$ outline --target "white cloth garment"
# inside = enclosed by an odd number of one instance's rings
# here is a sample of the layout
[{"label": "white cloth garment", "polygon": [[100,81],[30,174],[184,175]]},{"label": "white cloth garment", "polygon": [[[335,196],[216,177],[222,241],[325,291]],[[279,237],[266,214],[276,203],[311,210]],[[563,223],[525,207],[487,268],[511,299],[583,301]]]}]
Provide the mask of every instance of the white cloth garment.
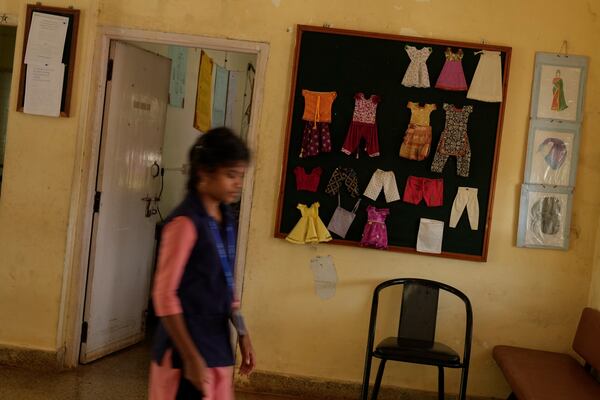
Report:
[{"label": "white cloth garment", "polygon": [[458,191],[453,203],[449,224],[450,228],[455,228],[466,206],[470,225],[472,230],[478,230],[479,210],[479,205],[477,196],[478,188],[463,187],[459,187]]},{"label": "white cloth garment", "polygon": [[499,51],[491,51],[483,50],[474,54],[481,54],[481,56],[469,89],[467,94],[467,98],[487,102],[502,102],[502,80],[501,57]]},{"label": "white cloth garment", "polygon": [[393,171],[385,171],[377,169],[374,173],[364,193],[365,196],[373,200],[376,200],[382,189],[384,190],[385,198],[388,203],[400,200],[400,196],[397,187],[395,175]]},{"label": "white cloth garment", "polygon": [[402,85],[407,87],[428,88],[430,87],[430,83],[427,65],[426,62],[432,51],[432,47],[424,47],[419,50],[415,46],[406,45],[405,49],[411,61],[406,71],[402,81]]},{"label": "white cloth garment", "polygon": [[420,221],[416,250],[419,252],[440,254],[442,250],[442,246],[444,225],[443,221],[421,218]]}]

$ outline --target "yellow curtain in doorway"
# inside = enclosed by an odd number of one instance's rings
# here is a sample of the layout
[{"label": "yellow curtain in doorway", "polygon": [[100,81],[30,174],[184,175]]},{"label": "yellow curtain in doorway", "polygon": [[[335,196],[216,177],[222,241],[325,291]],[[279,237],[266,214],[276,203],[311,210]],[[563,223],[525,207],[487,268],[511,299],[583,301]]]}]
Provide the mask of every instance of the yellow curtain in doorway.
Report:
[{"label": "yellow curtain in doorway", "polygon": [[202,50],[198,78],[198,82],[194,123],[194,128],[206,133],[211,128],[211,106],[212,84],[213,60]]}]

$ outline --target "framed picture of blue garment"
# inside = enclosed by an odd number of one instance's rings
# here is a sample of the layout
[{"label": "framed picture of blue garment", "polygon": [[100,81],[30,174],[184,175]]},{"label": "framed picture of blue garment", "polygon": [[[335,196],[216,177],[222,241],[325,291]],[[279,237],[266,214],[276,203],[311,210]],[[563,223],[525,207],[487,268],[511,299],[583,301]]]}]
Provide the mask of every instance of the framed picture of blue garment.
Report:
[{"label": "framed picture of blue garment", "polygon": [[562,54],[536,53],[534,79],[532,92],[531,113],[532,119],[542,119],[556,121],[580,122],[582,118],[583,103],[588,65],[588,58],[584,56],[575,56]]},{"label": "framed picture of blue garment", "polygon": [[525,173],[525,183],[557,186],[575,186],[580,137],[579,132],[580,128],[579,124],[540,120],[531,120],[529,132],[528,149]]},{"label": "framed picture of blue garment", "polygon": [[521,190],[519,221],[517,241],[517,247],[554,249],[567,250],[569,245],[573,188],[569,187],[523,184]]}]

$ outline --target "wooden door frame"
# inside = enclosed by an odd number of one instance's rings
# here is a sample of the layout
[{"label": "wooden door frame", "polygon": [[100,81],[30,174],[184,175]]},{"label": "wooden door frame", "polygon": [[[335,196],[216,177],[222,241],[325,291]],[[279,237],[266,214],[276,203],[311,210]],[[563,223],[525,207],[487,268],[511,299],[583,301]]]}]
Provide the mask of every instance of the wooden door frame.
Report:
[{"label": "wooden door frame", "polygon": [[[87,119],[77,147],[83,152],[76,164],[76,170],[74,178],[74,195],[69,217],[69,228],[64,282],[68,282],[64,286],[61,304],[61,316],[59,320],[57,342],[62,365],[67,368],[79,366],[79,351],[84,308],[92,227],[92,211],[95,189],[105,94],[107,68],[110,43],[113,40],[154,43],[233,52],[256,54],[256,71],[251,121],[247,139],[247,143],[253,154],[256,154],[258,130],[263,99],[269,48],[267,43],[256,42],[182,34],[169,33],[112,27],[98,27],[93,57],[89,103],[87,110]],[[236,277],[238,295],[242,298],[244,271],[246,258],[255,173],[255,168],[253,163],[247,171],[241,203],[241,210],[239,226],[238,257],[236,263]]]}]

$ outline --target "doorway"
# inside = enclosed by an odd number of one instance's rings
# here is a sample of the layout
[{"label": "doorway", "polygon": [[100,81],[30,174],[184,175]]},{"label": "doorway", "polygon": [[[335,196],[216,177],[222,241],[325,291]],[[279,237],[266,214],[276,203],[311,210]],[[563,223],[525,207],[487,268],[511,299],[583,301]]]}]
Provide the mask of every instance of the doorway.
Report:
[{"label": "doorway", "polygon": [[[258,93],[262,84],[267,47],[262,44],[210,39],[178,35],[130,31],[111,32],[111,28],[105,28],[103,46],[107,51],[101,71],[106,68],[105,90],[98,94],[97,102],[102,104],[102,116],[95,147],[96,157],[91,162],[87,204],[93,206],[81,222],[80,227],[88,226],[87,246],[82,246],[82,258],[90,268],[84,271],[85,283],[81,288],[80,310],[82,317],[80,327],[75,326],[71,343],[80,350],[80,354],[67,346],[65,364],[69,366],[89,362],[140,341],[145,335],[150,287],[156,250],[155,232],[160,223],[184,196],[187,173],[187,150],[202,132],[193,127],[200,56],[208,56],[228,79],[217,81],[216,72],[213,76],[212,97],[224,96],[223,117],[212,126],[225,125],[244,136],[252,151],[255,143]],[[162,125],[161,134],[152,139],[150,133],[137,136],[129,126],[139,126],[138,122],[147,120],[143,111],[159,111],[161,100],[153,101],[153,96],[143,92],[127,94],[129,110],[121,104],[111,108],[111,101],[120,97],[114,92],[117,68],[123,68],[114,56],[120,49],[128,49],[144,57],[155,57],[156,62],[146,60],[140,65],[159,64],[162,59],[170,66],[166,85],[160,85],[167,100],[164,120],[157,118],[155,125]],[[236,267],[237,287],[241,295],[252,186],[253,171],[249,169],[239,207],[238,261]],[[181,54],[185,54],[185,80],[183,100],[172,103],[173,67],[181,73],[182,65],[173,66],[173,62],[181,62]],[[130,210],[125,204],[125,196],[107,196],[107,192],[126,186],[131,190],[129,202],[138,204]],[[125,224],[125,217],[135,213],[143,216],[141,221]],[[154,147],[131,152],[141,142],[153,142]],[[127,246],[127,238],[133,238],[132,242],[144,242],[143,246]],[[124,84],[138,88],[143,83],[130,81]],[[140,71],[131,73],[131,79],[140,78]],[[156,128],[147,126],[142,131],[151,132]],[[132,144],[126,144],[128,135],[133,136]],[[76,346],[77,330],[82,333]],[[114,212],[104,211],[103,207],[112,208]],[[138,167],[133,166],[134,158],[138,160]],[[148,226],[152,226],[152,234],[148,234]],[[126,93],[121,86],[118,93]],[[135,269],[132,259],[139,264]],[[206,42],[210,45],[194,46]],[[217,107],[213,103],[213,116]],[[120,120],[121,128],[115,129]],[[136,158],[132,154],[145,155]],[[120,254],[121,260],[114,258]]]}]

